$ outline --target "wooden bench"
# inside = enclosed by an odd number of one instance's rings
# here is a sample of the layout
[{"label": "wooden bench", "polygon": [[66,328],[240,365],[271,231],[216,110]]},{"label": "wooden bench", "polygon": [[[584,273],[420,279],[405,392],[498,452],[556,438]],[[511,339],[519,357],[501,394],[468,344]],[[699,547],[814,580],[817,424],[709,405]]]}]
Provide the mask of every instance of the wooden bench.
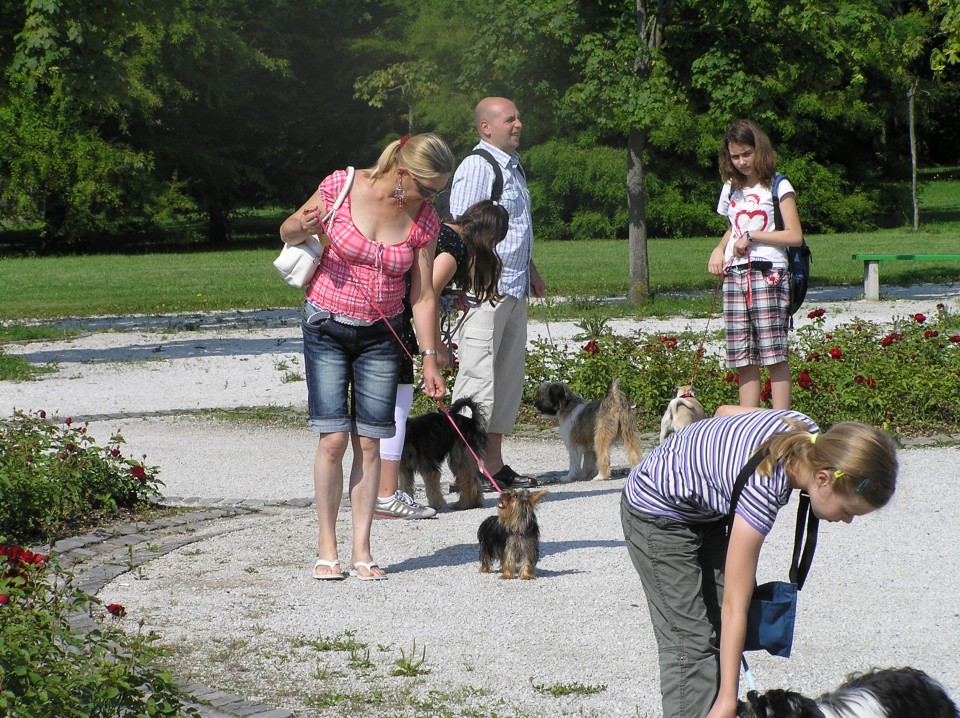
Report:
[{"label": "wooden bench", "polygon": [[879,301],[879,262],[884,261],[898,260],[919,261],[960,261],[960,255],[955,254],[853,254],[852,259],[864,261],[864,294],[866,300]]}]

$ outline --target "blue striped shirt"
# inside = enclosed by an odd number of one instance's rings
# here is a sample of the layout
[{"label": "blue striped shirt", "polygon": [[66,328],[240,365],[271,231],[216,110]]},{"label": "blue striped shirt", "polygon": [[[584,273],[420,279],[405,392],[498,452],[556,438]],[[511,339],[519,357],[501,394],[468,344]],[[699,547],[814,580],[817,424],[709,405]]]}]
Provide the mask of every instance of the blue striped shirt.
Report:
[{"label": "blue striped shirt", "polygon": [[[495,248],[503,266],[499,287],[501,293],[523,300],[529,291],[529,270],[533,246],[533,236],[530,195],[524,178],[519,168],[520,162],[519,153],[508,154],[482,140],[473,149],[486,149],[500,165],[503,176],[503,190],[499,202],[509,213],[509,226],[505,239]],[[469,155],[461,163],[454,174],[450,198],[450,212],[455,219],[476,202],[490,198],[495,177],[495,172],[486,159],[476,155]]]},{"label": "blue striped shirt", "polygon": [[[697,422],[671,436],[652,451],[629,475],[624,491],[627,502],[636,512],[659,517],[665,517],[686,523],[706,523],[724,518],[729,512],[731,496],[737,476],[759,445],[771,436],[791,429],[781,418],[790,417],[808,426],[813,434],[820,431],[810,418],[797,411],[762,411],[712,418]],[[737,506],[737,513],[764,536],[771,530],[779,509],[788,503],[792,488],[782,465],[777,464],[771,477],[760,477],[756,473],[748,478]]]}]

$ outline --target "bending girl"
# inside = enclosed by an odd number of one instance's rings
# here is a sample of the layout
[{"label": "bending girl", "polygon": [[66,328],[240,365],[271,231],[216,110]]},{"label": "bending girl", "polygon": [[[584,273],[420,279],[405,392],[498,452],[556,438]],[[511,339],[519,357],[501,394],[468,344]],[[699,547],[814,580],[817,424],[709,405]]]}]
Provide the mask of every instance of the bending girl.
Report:
[{"label": "bending girl", "polygon": [[[893,441],[881,430],[856,422],[838,423],[822,434],[810,418],[797,412],[721,406],[716,417],[698,422],[661,443],[629,474],[621,502],[621,518],[628,551],[643,586],[658,646],[663,718],[734,718],[736,714],[740,661],[761,547],[777,516],[795,490],[809,493],[811,510],[822,520],[848,523],[885,505],[895,492],[898,464]],[[757,450],[770,452],[743,488],[728,541],[726,527],[733,487],[740,470]]]}]

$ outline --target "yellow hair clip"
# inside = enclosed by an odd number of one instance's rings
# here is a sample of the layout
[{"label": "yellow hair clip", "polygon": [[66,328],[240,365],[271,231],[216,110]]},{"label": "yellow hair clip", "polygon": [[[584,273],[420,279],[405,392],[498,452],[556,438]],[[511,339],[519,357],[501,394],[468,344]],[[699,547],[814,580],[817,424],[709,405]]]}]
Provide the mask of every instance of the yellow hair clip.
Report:
[{"label": "yellow hair clip", "polygon": [[812,444],[816,444],[819,434],[815,433],[811,433],[810,436],[810,440]]},{"label": "yellow hair clip", "polygon": [[843,471],[839,470],[836,470],[833,475],[835,479],[839,479],[843,477],[845,475]]}]

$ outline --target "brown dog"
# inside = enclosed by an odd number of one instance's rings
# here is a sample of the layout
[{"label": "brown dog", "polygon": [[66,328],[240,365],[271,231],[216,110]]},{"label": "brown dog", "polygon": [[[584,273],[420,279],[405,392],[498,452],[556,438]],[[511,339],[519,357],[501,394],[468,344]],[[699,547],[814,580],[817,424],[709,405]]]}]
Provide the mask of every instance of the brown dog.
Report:
[{"label": "brown dog", "polygon": [[634,412],[614,379],[606,397],[588,402],[562,382],[543,383],[534,405],[543,416],[556,417],[559,421],[559,432],[569,456],[568,474],[560,480],[564,483],[584,479],[605,480],[610,478],[610,448],[618,439],[623,441],[627,449],[631,466],[638,464],[642,459]]}]

